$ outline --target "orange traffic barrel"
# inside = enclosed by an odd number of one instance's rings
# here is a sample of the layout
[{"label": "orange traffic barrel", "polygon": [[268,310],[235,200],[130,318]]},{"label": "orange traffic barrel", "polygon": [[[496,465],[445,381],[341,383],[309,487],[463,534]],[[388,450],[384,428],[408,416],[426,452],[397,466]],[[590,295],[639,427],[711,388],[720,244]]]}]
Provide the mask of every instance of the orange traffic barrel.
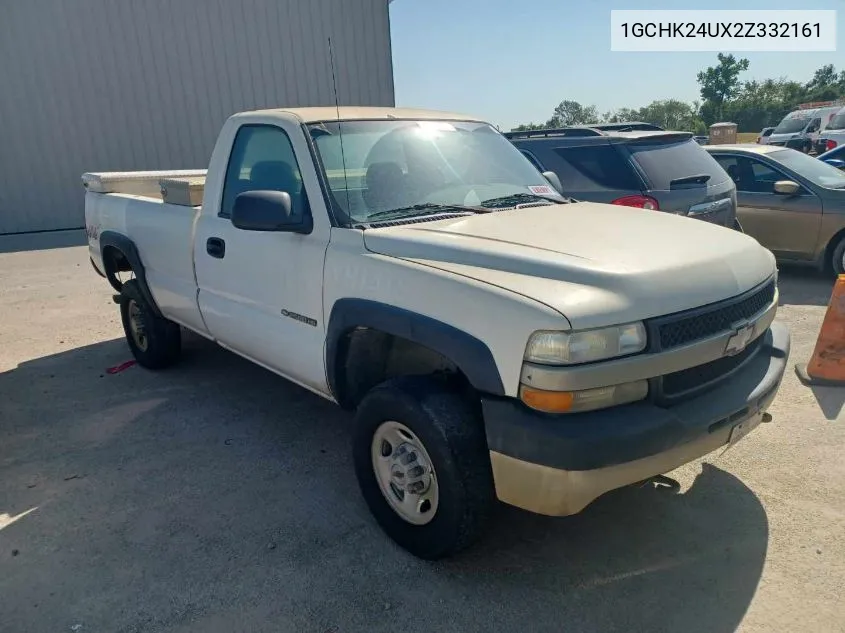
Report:
[{"label": "orange traffic barrel", "polygon": [[812,357],[807,365],[796,365],[795,370],[800,380],[804,383],[810,385],[845,385],[845,275],[839,275],[835,284],[816,344]]}]

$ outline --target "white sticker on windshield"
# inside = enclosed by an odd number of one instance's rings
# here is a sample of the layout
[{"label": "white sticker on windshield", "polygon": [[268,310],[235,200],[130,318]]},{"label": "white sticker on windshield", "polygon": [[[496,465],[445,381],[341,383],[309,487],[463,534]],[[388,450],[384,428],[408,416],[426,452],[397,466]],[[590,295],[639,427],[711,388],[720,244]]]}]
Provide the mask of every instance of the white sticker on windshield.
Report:
[{"label": "white sticker on windshield", "polygon": [[539,185],[537,186],[529,186],[529,190],[533,193],[539,195],[550,195],[559,196],[558,192],[554,190],[551,186],[545,185]]}]

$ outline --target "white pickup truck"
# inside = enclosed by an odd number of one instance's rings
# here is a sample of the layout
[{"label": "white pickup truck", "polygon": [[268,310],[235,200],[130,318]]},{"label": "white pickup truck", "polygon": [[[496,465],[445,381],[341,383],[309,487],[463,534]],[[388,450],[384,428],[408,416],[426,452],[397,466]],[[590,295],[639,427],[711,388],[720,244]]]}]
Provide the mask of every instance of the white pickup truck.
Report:
[{"label": "white pickup truck", "polygon": [[564,199],[553,175],[541,174],[490,124],[462,115],[394,108],[304,108],[234,114],[224,125],[206,171],[84,174],[91,263],[115,288],[128,343],[140,365],[160,369],[178,360],[183,326],[356,413],[352,448],[359,489],[384,532],[413,554],[428,559],[445,557],[468,545],[480,532],[496,499],[540,514],[573,515],[607,491],[654,477],[739,439],[763,421],[780,385],[789,350],[789,332],[774,320],[778,303],[777,272],[773,254],[742,233],[678,216]]}]

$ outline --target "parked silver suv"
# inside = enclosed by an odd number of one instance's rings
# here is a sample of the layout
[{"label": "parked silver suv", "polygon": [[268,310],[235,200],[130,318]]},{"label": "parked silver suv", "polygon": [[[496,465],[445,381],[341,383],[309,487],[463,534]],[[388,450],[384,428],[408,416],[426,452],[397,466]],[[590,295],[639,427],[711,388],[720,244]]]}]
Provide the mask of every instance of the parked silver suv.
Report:
[{"label": "parked silver suv", "polygon": [[653,130],[649,131],[614,131],[583,127],[505,133],[511,141],[541,172],[552,171],[560,178],[563,193],[575,199],[616,204],[656,210],[693,217],[732,228],[739,228],[736,218],[736,188],[730,177],[710,155],[695,141],[691,133]]}]

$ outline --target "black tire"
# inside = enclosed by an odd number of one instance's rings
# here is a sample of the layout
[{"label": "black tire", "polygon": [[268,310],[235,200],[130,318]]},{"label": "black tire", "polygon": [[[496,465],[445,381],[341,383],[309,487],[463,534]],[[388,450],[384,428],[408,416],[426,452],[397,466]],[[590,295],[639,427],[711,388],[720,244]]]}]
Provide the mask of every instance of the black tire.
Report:
[{"label": "black tire", "polygon": [[835,275],[845,274],[845,262],[843,262],[843,258],[845,258],[845,236],[840,239],[832,251],[832,254],[828,263],[830,269]]},{"label": "black tire", "polygon": [[[453,555],[476,541],[482,533],[495,502],[492,474],[485,432],[480,414],[468,399],[449,387],[446,382],[432,377],[408,376],[390,380],[372,389],[361,402],[356,413],[353,447],[354,464],[360,488],[369,509],[384,532],[408,552],[422,559],[435,560]],[[437,479],[439,503],[433,518],[425,525],[415,525],[402,518],[388,503],[375,475],[371,454],[372,441],[377,430],[384,421],[396,421],[407,427],[421,441],[431,460]]]},{"label": "black tire", "polygon": [[[127,342],[134,357],[141,366],[150,369],[162,369],[177,363],[181,354],[181,330],[178,324],[155,314],[144,298],[137,281],[133,279],[122,284],[120,306],[121,318]],[[142,339],[138,340],[132,324],[133,315],[142,331]]]}]

